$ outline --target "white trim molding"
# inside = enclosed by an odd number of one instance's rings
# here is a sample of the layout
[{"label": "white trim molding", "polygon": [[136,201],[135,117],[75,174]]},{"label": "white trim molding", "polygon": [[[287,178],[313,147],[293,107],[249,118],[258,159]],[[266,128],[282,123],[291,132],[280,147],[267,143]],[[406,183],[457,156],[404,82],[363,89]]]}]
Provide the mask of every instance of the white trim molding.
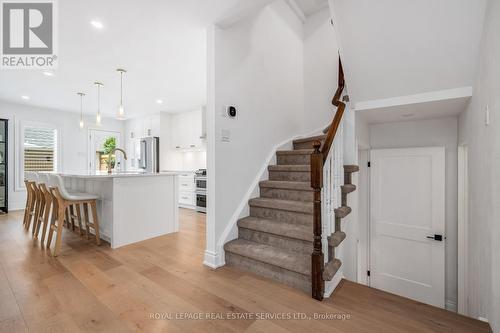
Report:
[{"label": "white trim molding", "polygon": [[224,256],[221,256],[219,252],[219,254],[215,252],[207,250],[205,250],[204,255],[204,259],[203,264],[213,269],[216,269],[225,265],[225,263]]},{"label": "white trim molding", "polygon": [[63,134],[63,131],[61,127],[57,125],[49,123],[26,120],[17,120],[14,118],[15,127],[14,136],[14,166],[13,170],[14,180],[14,191],[19,192],[25,191],[23,180],[24,176],[24,127],[35,127],[53,129],[56,131],[57,140],[56,145],[56,170],[63,170],[63,158],[62,160],[63,142],[62,138]]},{"label": "white trim molding", "polygon": [[456,88],[410,95],[400,96],[382,99],[357,102],[355,105],[355,111],[371,110],[390,107],[406,105],[426,103],[454,99],[467,98],[472,96],[472,87],[470,86]]}]

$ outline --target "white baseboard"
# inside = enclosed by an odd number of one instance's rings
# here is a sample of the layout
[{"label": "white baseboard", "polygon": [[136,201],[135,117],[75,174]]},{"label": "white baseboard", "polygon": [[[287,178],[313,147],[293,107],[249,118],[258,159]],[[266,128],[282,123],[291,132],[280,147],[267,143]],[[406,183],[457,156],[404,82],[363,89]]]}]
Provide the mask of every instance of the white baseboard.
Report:
[{"label": "white baseboard", "polygon": [[211,251],[206,250],[204,254],[204,259],[203,264],[213,269],[216,269],[225,265],[225,264],[224,256],[221,256],[220,252],[219,254]]},{"label": "white baseboard", "polygon": [[446,309],[453,312],[457,312],[457,303],[454,301],[450,300],[446,300],[445,303],[445,309]]},{"label": "white baseboard", "polygon": [[26,202],[9,202],[9,211],[14,211],[23,210],[25,207]]},{"label": "white baseboard", "polygon": [[479,316],[477,319],[484,322],[489,323],[489,320],[487,318]]}]

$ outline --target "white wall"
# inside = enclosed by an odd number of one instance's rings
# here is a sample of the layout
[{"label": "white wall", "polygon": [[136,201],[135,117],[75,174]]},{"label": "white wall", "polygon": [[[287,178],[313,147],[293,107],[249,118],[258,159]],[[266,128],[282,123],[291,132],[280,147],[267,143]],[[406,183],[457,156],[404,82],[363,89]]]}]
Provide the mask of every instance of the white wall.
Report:
[{"label": "white wall", "polygon": [[[288,6],[281,0],[275,2],[253,15],[226,29],[214,28],[209,36],[209,62],[213,62],[212,73],[209,69],[209,100],[207,115],[209,185],[206,263],[218,255],[216,244],[248,189],[275,145],[284,140],[300,133],[303,107],[303,57],[302,24]],[[220,115],[224,105],[237,105],[238,113],[236,119],[229,119]],[[222,129],[231,131],[231,142],[221,142],[221,133]]]},{"label": "white wall", "polygon": [[[467,273],[468,305],[469,314],[474,317],[488,318],[494,332],[500,331],[500,207],[500,179],[498,175],[500,168],[500,64],[498,60],[500,56],[500,41],[497,36],[500,29],[500,1],[489,1],[479,60],[479,70],[474,89],[474,94],[468,108],[459,118],[459,143],[468,145],[468,170],[469,180],[468,184],[469,192],[468,215],[469,227],[467,231],[468,243],[468,269]],[[491,122],[490,126],[485,125],[485,109],[488,104],[491,112]]]},{"label": "white wall", "polygon": [[109,118],[103,118],[101,127],[93,126],[95,123],[95,117],[86,116],[85,121],[88,125],[81,131],[79,127],[79,114],[57,110],[53,110],[26,105],[7,102],[0,100],[0,117],[9,119],[9,175],[8,179],[9,185],[9,203],[10,209],[20,209],[24,208],[27,193],[23,190],[19,191],[15,191],[15,178],[19,173],[19,167],[15,162],[15,157],[18,153],[15,149],[15,141],[19,140],[19,124],[24,121],[37,122],[51,125],[56,127],[59,131],[61,147],[61,165],[58,171],[87,171],[88,159],[88,128],[117,131],[122,132],[122,141],[124,129],[122,121]]},{"label": "white wall", "polygon": [[337,88],[338,74],[338,48],[333,27],[330,22],[331,18],[329,8],[325,9],[308,17],[304,25],[303,53],[304,69],[304,109],[302,121],[303,125],[303,132],[306,133],[321,128],[325,128],[332,120],[335,113],[336,109],[331,103],[332,98]]},{"label": "white wall", "polygon": [[457,186],[457,134],[457,117],[446,118],[377,124],[370,125],[370,145],[372,149],[439,146],[444,146],[446,153],[446,174],[445,185],[446,189],[445,210],[446,219],[445,226],[447,236],[445,254],[446,267],[445,271],[446,281],[446,288],[445,295],[447,303],[456,305],[457,299]]}]

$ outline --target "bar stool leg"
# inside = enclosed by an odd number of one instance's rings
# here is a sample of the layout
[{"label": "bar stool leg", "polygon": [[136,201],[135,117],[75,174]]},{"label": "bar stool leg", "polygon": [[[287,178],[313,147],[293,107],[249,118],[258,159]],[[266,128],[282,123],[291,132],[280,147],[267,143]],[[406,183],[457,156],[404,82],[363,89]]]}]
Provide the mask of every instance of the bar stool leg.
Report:
[{"label": "bar stool leg", "polygon": [[32,194],[30,188],[31,187],[28,181],[25,180],[25,185],[27,192],[27,197],[25,209],[24,213],[23,226],[26,226],[28,219],[29,218],[31,217],[31,209]]},{"label": "bar stool leg", "polygon": [[96,202],[94,199],[90,204],[91,206],[93,218],[93,224],[96,240],[97,245],[99,246],[100,244],[100,238],[99,225],[96,207]]},{"label": "bar stool leg", "polygon": [[81,208],[79,203],[77,204],[75,204],[77,218],[79,226],[79,233],[81,237],[83,235],[82,224]]},{"label": "bar stool leg", "polygon": [[[57,231],[55,247],[53,251],[53,256],[56,257],[59,251],[61,246],[62,236],[63,226],[63,222],[59,220],[57,222]],[[66,214],[65,213],[67,207],[63,207],[65,206],[63,205],[60,206],[58,216],[62,217]]]},{"label": "bar stool leg", "polygon": [[85,224],[86,232],[86,239],[89,240],[90,231],[89,224],[90,224],[89,217],[89,210],[88,203],[83,203],[83,208]]},{"label": "bar stool leg", "polygon": [[35,231],[37,223],[38,218],[40,213],[41,205],[41,203],[39,193],[37,188],[35,191],[35,195],[36,199],[34,216],[33,220],[32,231],[32,236],[34,236]]},{"label": "bar stool leg", "polygon": [[[52,194],[52,199],[53,205],[52,212],[51,221],[49,225],[49,232],[47,240],[46,247],[48,249],[50,249],[50,247],[53,235],[54,230],[56,227],[56,222],[59,221],[58,215],[59,213],[59,205],[56,197]],[[64,221],[59,222],[64,225]]]},{"label": "bar stool leg", "polygon": [[38,213],[33,226],[33,234],[34,238],[38,238],[40,227],[44,216],[45,204],[45,199],[44,195],[40,189],[39,196],[39,208]]},{"label": "bar stool leg", "polygon": [[65,210],[64,214],[65,218],[68,227],[69,229],[71,225],[71,229],[74,230],[74,224],[71,223],[70,212],[69,214],[69,209],[68,206]]},{"label": "bar stool leg", "polygon": [[[52,200],[50,194],[47,194],[46,197],[45,216],[44,214],[43,227],[42,231],[41,244],[43,245],[45,239],[47,227],[49,223],[49,216],[51,212]],[[52,215],[54,215],[54,212],[52,208]]]}]

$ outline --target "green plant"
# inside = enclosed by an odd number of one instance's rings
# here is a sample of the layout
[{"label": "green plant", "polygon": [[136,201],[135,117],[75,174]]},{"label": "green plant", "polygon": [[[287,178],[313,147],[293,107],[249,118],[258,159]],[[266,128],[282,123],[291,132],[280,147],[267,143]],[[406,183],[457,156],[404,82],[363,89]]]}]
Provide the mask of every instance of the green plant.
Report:
[{"label": "green plant", "polygon": [[116,148],[116,138],[114,137],[108,137],[103,144],[103,152],[104,154],[108,154],[111,153],[112,150]]}]

